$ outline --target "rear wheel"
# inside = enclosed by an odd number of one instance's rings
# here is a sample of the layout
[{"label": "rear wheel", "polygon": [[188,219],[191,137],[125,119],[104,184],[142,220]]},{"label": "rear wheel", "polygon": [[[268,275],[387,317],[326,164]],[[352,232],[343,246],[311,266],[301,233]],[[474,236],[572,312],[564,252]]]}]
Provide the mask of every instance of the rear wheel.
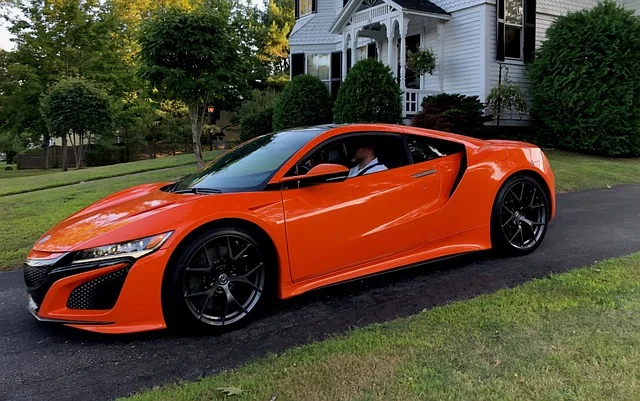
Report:
[{"label": "rear wheel", "polygon": [[492,215],[491,228],[493,245],[499,252],[511,255],[526,255],[537,249],[543,241],[547,231],[549,220],[549,201],[546,193],[538,181],[531,177],[523,175],[517,175],[507,180],[498,193],[494,203]]},{"label": "rear wheel", "polygon": [[272,285],[269,269],[270,261],[267,250],[250,232],[236,228],[218,228],[205,233],[194,239],[189,246],[183,249],[173,265],[169,267],[168,280],[164,288],[166,304],[165,313],[168,325],[179,328],[186,326],[215,332],[235,328],[250,321],[268,295]]}]

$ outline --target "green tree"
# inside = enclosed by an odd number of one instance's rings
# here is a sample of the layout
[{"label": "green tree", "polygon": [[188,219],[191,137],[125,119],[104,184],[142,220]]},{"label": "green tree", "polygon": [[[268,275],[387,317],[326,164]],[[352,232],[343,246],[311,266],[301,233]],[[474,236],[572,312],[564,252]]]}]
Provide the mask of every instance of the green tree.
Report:
[{"label": "green tree", "polygon": [[[110,1],[102,3],[97,0],[23,0],[0,10],[8,22],[8,28],[15,38],[15,50],[6,54],[4,77],[0,81],[0,103],[7,105],[3,112],[7,117],[0,122],[0,135],[11,135],[30,139],[32,143],[49,142],[49,132],[39,110],[39,100],[48,89],[61,79],[77,76],[84,77],[96,82],[112,96],[117,97],[130,90],[134,75],[124,61],[124,51],[119,40],[120,21],[114,16]],[[45,168],[48,167],[48,152],[45,152]]]},{"label": "green tree", "polygon": [[273,130],[278,131],[290,128],[297,127],[331,123],[332,113],[331,109],[332,103],[331,96],[327,87],[319,78],[311,75],[302,74],[297,76],[287,84],[278,99],[275,106],[273,116]]},{"label": "green tree", "polygon": [[391,74],[391,70],[379,61],[371,59],[365,59],[356,63],[347,76],[339,91],[334,107],[334,119],[336,123],[371,123],[375,122],[384,123],[400,123],[402,116],[402,93],[400,87]]},{"label": "green tree", "polygon": [[559,17],[547,30],[547,39],[543,43],[530,68],[532,103],[532,114],[538,122],[543,142],[562,149],[613,156],[640,155],[640,17],[611,1],[607,0],[593,8]]},{"label": "green tree", "polygon": [[283,74],[288,76],[289,66],[289,50],[288,37],[295,24],[294,4],[294,0],[269,0],[268,3],[264,26],[266,31],[262,40],[260,51],[258,55],[259,60],[267,65],[272,76],[270,79],[277,81]]},{"label": "green tree", "polygon": [[188,11],[172,8],[160,11],[142,24],[140,38],[141,51],[140,55],[141,67],[140,73],[166,100],[179,100],[188,105],[191,127],[193,148],[199,170],[204,166],[201,150],[201,139],[207,105],[212,104],[222,108],[221,104],[231,104],[238,98],[247,85],[248,67],[245,57],[246,51],[240,35],[242,19],[233,14],[231,1],[222,0],[206,3],[192,11]]},{"label": "green tree", "polygon": [[[86,147],[84,143],[85,139],[89,142],[92,136],[104,134],[112,125],[109,100],[106,94],[88,82],[82,79],[71,78],[61,81],[52,88],[47,95],[43,97],[40,103],[41,107],[41,113],[51,135],[56,136],[61,136],[66,143],[67,134],[72,138],[77,138],[78,147],[74,148],[76,159],[76,168],[81,168]],[[63,150],[63,170],[66,170],[66,146]]]}]

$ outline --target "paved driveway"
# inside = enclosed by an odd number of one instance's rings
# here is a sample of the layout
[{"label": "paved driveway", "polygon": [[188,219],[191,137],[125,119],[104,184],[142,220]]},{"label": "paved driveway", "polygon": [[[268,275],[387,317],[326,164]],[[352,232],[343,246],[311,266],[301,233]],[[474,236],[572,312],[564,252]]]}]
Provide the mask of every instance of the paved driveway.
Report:
[{"label": "paved driveway", "polygon": [[531,279],[561,272],[607,258],[640,251],[640,186],[627,186],[610,189],[558,195],[558,215],[542,247],[535,253],[524,258],[492,260],[480,255],[393,273],[318,291],[281,303],[247,328],[217,337],[180,337],[161,332],[122,337],[101,336],[36,322],[25,308],[21,272],[0,273],[0,400],[109,400],[141,389],[182,379],[194,379],[247,362],[268,352],[276,352],[352,328],[414,314],[426,308],[517,285]]}]

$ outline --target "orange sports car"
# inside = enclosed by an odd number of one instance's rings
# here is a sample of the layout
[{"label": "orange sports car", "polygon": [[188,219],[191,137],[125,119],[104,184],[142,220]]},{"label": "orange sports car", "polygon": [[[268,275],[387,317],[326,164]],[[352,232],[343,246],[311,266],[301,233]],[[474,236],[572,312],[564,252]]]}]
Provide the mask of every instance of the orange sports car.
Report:
[{"label": "orange sports car", "polygon": [[541,244],[556,208],[554,176],[545,154],[535,145],[515,141],[485,140],[406,126],[379,124],[323,125],[288,130],[255,138],[220,156],[199,172],[176,181],[140,185],[109,196],[72,215],[41,236],[28,255],[24,267],[29,309],[37,319],[102,333],[127,333],[172,327],[219,330],[237,327],[249,321],[260,306],[275,298],[286,299],[317,288],[394,269],[476,251],[492,249],[515,256],[530,253]]}]

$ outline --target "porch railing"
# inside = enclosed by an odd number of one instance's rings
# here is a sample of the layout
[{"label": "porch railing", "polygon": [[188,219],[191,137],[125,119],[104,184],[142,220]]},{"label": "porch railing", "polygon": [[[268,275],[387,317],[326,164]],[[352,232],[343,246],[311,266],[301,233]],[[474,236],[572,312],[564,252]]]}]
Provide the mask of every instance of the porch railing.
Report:
[{"label": "porch railing", "polygon": [[379,19],[382,20],[391,10],[391,6],[385,3],[381,5],[369,8],[354,14],[350,22],[355,25],[356,24],[364,22],[368,23],[375,22]]},{"label": "porch railing", "polygon": [[422,101],[426,96],[436,95],[441,92],[433,90],[411,89],[404,89],[404,103],[403,116],[405,117],[415,115],[421,111],[421,107]]}]

